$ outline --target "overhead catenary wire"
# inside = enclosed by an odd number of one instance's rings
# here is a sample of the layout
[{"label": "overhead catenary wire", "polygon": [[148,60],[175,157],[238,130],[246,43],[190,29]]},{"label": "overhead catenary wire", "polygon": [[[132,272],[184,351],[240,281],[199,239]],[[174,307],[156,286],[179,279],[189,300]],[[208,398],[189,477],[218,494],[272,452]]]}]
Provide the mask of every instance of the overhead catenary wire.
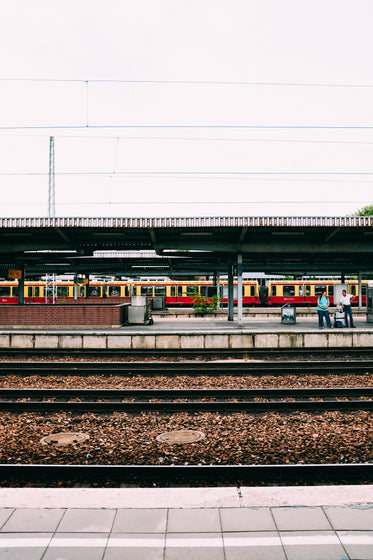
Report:
[{"label": "overhead catenary wire", "polygon": [[[224,142],[248,142],[279,143],[332,144],[353,144],[372,145],[373,141],[355,140],[323,140],[301,139],[287,139],[283,138],[278,139],[270,138],[240,138],[218,137],[213,137],[163,136],[130,136],[126,135],[122,136],[114,135],[57,135],[58,140],[83,140],[106,140],[111,141],[115,140],[118,142],[122,140],[142,140],[146,141],[150,140],[173,141],[201,141]],[[0,139],[4,137],[21,138],[28,138],[32,139],[37,138],[49,138],[50,134],[46,132],[45,134],[17,134],[19,133],[8,134],[10,133],[0,134]]]},{"label": "overhead catenary wire", "polygon": [[[153,200],[131,201],[127,200],[125,201],[95,202],[91,201],[85,202],[59,202],[57,206],[108,206],[131,205],[187,205],[192,204],[215,205],[228,204],[232,205],[241,204],[264,204],[268,205],[275,204],[303,204],[325,204],[337,204],[341,205],[348,204],[357,204],[361,205],[369,203],[368,200],[360,201],[313,200],[306,201],[296,200],[234,200],[217,201],[205,200],[193,200],[171,201]],[[11,206],[39,206],[43,203],[37,202],[19,202],[6,202],[2,205]]]},{"label": "overhead catenary wire", "polygon": [[[94,172],[83,171],[81,172],[56,172],[55,175],[64,176],[103,176],[108,177],[113,176],[136,176],[140,175],[144,177],[149,176],[169,175],[176,176],[180,175],[187,176],[222,176],[269,175],[280,176],[287,175],[292,176],[297,175],[301,176],[306,175],[327,176],[331,175],[340,176],[373,176],[373,172],[356,172],[322,171],[114,171]],[[48,175],[48,172],[0,172],[0,176],[43,176]]]},{"label": "overhead catenary wire", "polygon": [[373,88],[373,84],[343,83],[328,83],[306,82],[298,82],[244,81],[204,80],[153,80],[149,79],[145,80],[135,79],[95,79],[79,78],[75,79],[53,78],[26,78],[2,77],[0,82],[58,83],[105,84],[153,84],[166,85],[170,84],[181,85],[220,85],[253,86],[288,87],[321,87],[344,88]]},{"label": "overhead catenary wire", "polygon": [[[178,129],[182,128],[187,129],[234,129],[283,130],[373,130],[373,125],[272,125],[241,125],[231,124],[227,125],[195,124],[190,125],[182,124],[176,124],[172,125],[166,124],[142,124],[122,125],[118,124],[114,125],[110,124],[96,125],[51,125],[16,125],[0,126],[0,130],[72,130],[105,129],[109,130],[116,129]],[[116,133],[115,137],[119,136]]]}]

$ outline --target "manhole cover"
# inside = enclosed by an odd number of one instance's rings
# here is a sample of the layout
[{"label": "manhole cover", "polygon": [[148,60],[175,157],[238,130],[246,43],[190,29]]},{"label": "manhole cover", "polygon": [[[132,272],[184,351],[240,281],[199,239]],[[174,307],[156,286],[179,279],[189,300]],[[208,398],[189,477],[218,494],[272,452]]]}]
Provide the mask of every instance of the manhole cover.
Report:
[{"label": "manhole cover", "polygon": [[40,441],[41,444],[53,444],[57,446],[65,446],[70,445],[76,443],[80,443],[90,438],[87,434],[80,432],[65,432],[63,433],[56,433],[42,438]]},{"label": "manhole cover", "polygon": [[188,430],[180,430],[176,431],[172,431],[163,433],[157,436],[157,440],[165,443],[172,444],[186,444],[196,442],[204,438],[205,437],[204,433],[198,431]]}]

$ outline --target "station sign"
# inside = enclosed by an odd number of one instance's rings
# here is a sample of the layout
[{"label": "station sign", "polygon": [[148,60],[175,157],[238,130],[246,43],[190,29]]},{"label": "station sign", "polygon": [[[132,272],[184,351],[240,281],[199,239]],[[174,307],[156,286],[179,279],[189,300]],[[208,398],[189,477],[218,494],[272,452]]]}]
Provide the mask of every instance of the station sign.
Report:
[{"label": "station sign", "polygon": [[22,279],[22,270],[10,269],[8,271],[8,279]]}]

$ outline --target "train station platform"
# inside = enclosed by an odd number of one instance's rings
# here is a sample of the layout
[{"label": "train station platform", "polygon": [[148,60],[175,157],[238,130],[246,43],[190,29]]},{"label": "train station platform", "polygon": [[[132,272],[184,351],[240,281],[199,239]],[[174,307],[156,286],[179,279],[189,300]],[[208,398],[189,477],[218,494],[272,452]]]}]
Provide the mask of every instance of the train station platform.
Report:
[{"label": "train station platform", "polygon": [[154,323],[150,325],[125,325],[119,328],[66,328],[62,329],[58,328],[0,328],[0,349],[25,349],[98,350],[102,349],[115,350],[219,350],[259,349],[314,348],[365,348],[373,346],[373,323],[368,323],[365,316],[354,315],[355,328],[345,328],[319,329],[316,315],[298,318],[295,324],[283,324],[280,317],[245,316],[241,324],[236,321],[231,322],[224,318],[209,317],[197,318],[176,318],[153,316]]},{"label": "train station platform", "polygon": [[182,488],[105,489],[75,488],[68,489],[0,488],[0,559],[5,560],[181,560],[189,558],[196,560],[351,560],[373,560],[373,486],[325,486],[321,487],[278,487],[206,488],[202,489]]}]

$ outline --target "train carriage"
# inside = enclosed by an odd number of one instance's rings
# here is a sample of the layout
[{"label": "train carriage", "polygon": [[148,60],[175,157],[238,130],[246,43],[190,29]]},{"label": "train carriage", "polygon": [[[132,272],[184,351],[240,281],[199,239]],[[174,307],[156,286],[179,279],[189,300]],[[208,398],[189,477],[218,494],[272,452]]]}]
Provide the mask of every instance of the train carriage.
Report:
[{"label": "train carriage", "polygon": [[[77,283],[77,301],[88,300],[94,302],[106,301],[119,302],[129,302],[132,295],[153,297],[163,297],[167,307],[192,307],[196,297],[205,298],[207,302],[212,302],[217,293],[216,287],[212,281],[195,280],[187,281],[183,280],[155,281],[93,281],[87,284]],[[270,281],[267,286],[259,286],[259,282],[244,280],[242,284],[242,298],[243,306],[257,306],[261,305],[280,306],[287,304],[302,306],[315,306],[319,296],[325,289],[333,306],[333,296],[334,285],[341,283],[337,280],[316,280],[304,281],[280,280]],[[37,282],[25,281],[24,286],[24,303],[36,304],[49,303],[55,302],[60,303],[75,302],[75,287],[73,281],[59,281],[55,284],[38,281]],[[18,304],[19,289],[17,281],[0,281],[0,304]],[[219,295],[221,306],[225,307],[228,303],[228,283],[226,279],[221,279]],[[359,293],[357,280],[346,280],[348,292],[356,297],[352,303],[357,306]],[[366,305],[366,294],[367,280],[362,282],[362,304]],[[234,304],[237,305],[237,280],[233,286],[233,294]]]},{"label": "train carriage", "polygon": [[[132,283],[131,295],[140,295],[147,296],[151,298],[159,296],[164,297],[166,306],[173,307],[192,307],[195,300],[196,296],[205,297],[210,303],[217,294],[217,290],[212,281],[171,281],[163,282],[140,281]],[[243,305],[259,305],[259,289],[258,282],[254,281],[244,282],[242,287],[243,297]],[[228,282],[223,280],[220,283],[220,296],[222,305],[226,305],[228,300]],[[236,304],[237,302],[237,282],[234,285],[234,298]]]},{"label": "train carriage", "polygon": [[[267,299],[268,305],[275,306],[281,306],[285,304],[291,304],[301,306],[316,305],[318,297],[326,290],[331,306],[339,303],[334,301],[333,295],[334,291],[334,286],[341,283],[337,280],[331,280],[323,281],[317,280],[313,281],[295,281],[285,280],[283,281],[277,281],[269,282],[268,287],[268,295]],[[355,296],[358,296],[358,284],[356,280],[351,280],[346,282],[348,292]],[[366,304],[366,287],[367,281],[362,281],[362,303]],[[357,297],[352,304],[358,304]]]}]

